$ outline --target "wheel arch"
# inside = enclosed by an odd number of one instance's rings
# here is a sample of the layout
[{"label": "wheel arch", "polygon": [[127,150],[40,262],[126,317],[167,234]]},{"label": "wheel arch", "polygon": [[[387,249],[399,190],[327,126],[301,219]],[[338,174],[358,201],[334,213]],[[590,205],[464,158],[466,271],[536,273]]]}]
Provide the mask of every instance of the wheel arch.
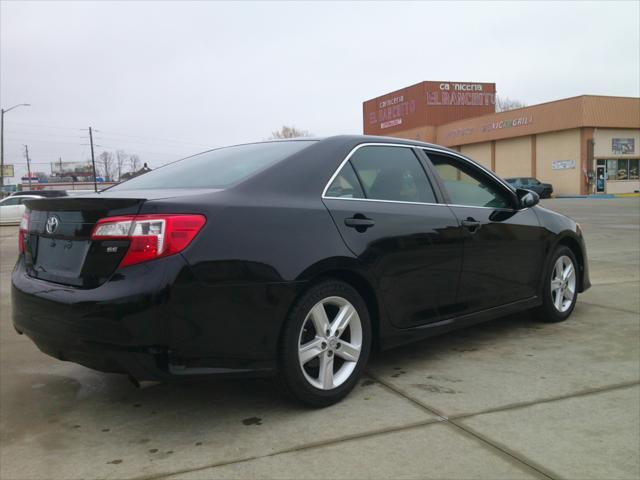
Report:
[{"label": "wheel arch", "polygon": [[[355,271],[344,268],[333,268],[316,273],[313,277],[309,279],[304,288],[299,291],[291,304],[287,313],[287,318],[296,303],[308,290],[322,281],[331,280],[337,280],[342,281],[354,288],[363,299],[367,306],[372,328],[372,349],[380,350],[380,337],[382,328],[383,308],[379,301],[378,297],[372,284],[364,275]],[[281,337],[284,326],[284,321],[280,329],[279,338]]]},{"label": "wheel arch", "polygon": [[579,241],[571,234],[568,233],[561,236],[556,242],[553,249],[551,249],[550,256],[560,246],[565,246],[571,250],[575,256],[578,263],[579,270],[578,287],[578,292],[584,291],[584,278],[585,260]]}]

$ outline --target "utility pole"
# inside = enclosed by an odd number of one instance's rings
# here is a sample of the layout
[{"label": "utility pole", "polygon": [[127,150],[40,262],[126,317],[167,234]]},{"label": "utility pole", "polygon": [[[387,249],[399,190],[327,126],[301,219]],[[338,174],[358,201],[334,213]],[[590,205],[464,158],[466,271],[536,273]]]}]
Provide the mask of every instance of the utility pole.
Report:
[{"label": "utility pole", "polygon": [[28,146],[24,144],[25,150],[25,154],[27,162],[28,178],[29,190],[32,190],[32,184],[30,166],[30,161],[29,157]]},{"label": "utility pole", "polygon": [[16,108],[22,106],[30,106],[30,104],[23,103],[15,105],[7,109],[0,109],[0,192],[3,191],[4,183],[4,114]]},{"label": "utility pole", "polygon": [[62,182],[63,175],[62,174],[62,159],[63,158],[59,157],[59,168],[60,166],[59,175],[59,181]]},{"label": "utility pole", "polygon": [[96,168],[95,163],[94,151],[94,147],[92,133],[92,127],[89,127],[89,131],[91,150],[92,166],[93,170],[94,186],[94,191],[97,192]]}]

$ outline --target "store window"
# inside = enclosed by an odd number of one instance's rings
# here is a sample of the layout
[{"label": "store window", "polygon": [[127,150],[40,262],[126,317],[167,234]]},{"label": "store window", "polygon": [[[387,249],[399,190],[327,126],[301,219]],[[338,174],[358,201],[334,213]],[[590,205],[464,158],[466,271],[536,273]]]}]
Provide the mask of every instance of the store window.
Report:
[{"label": "store window", "polygon": [[606,161],[607,171],[607,176],[608,180],[638,180],[640,171],[640,159],[611,159]]}]

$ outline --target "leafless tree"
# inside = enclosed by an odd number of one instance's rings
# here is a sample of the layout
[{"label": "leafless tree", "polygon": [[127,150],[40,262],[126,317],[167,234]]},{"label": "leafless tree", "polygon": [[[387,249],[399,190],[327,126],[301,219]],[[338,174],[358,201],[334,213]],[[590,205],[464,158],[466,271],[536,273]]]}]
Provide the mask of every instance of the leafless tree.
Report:
[{"label": "leafless tree", "polygon": [[496,96],[496,103],[495,101],[496,112],[501,112],[508,111],[520,108],[526,107],[526,104],[520,100],[512,99],[505,97]]},{"label": "leafless tree", "polygon": [[120,181],[123,172],[123,168],[126,161],[128,157],[124,150],[117,150],[116,153],[116,164],[117,176],[117,180]]},{"label": "leafless tree", "polygon": [[137,154],[133,154],[129,156],[129,160],[130,170],[132,172],[137,172],[141,167],[141,162],[140,158]]},{"label": "leafless tree", "polygon": [[280,130],[272,132],[270,139],[281,139],[301,137],[306,137],[312,135],[308,131],[299,129],[293,126],[282,126]]},{"label": "leafless tree", "polygon": [[113,179],[114,161],[114,157],[112,152],[104,151],[98,156],[98,161],[99,165],[98,169],[102,175],[105,181],[110,181]]}]

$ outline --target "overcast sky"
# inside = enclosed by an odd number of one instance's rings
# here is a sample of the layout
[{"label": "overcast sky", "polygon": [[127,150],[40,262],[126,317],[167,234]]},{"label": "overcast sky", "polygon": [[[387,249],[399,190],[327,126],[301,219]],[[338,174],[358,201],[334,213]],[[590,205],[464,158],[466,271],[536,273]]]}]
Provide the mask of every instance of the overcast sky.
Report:
[{"label": "overcast sky", "polygon": [[98,130],[96,143],[109,150],[122,149],[138,155],[153,166],[215,146],[264,139],[285,123],[322,135],[362,132],[362,101],[425,80],[496,82],[498,95],[519,99],[529,105],[583,94],[640,96],[640,2],[424,3],[389,3],[149,2],[0,2],[0,100],[4,109],[25,101],[33,106],[14,110],[5,115],[5,163],[23,164],[24,144],[28,144],[35,170],[49,171],[48,164],[61,156],[66,161],[80,161],[89,157],[86,134],[82,129],[90,125]]}]

